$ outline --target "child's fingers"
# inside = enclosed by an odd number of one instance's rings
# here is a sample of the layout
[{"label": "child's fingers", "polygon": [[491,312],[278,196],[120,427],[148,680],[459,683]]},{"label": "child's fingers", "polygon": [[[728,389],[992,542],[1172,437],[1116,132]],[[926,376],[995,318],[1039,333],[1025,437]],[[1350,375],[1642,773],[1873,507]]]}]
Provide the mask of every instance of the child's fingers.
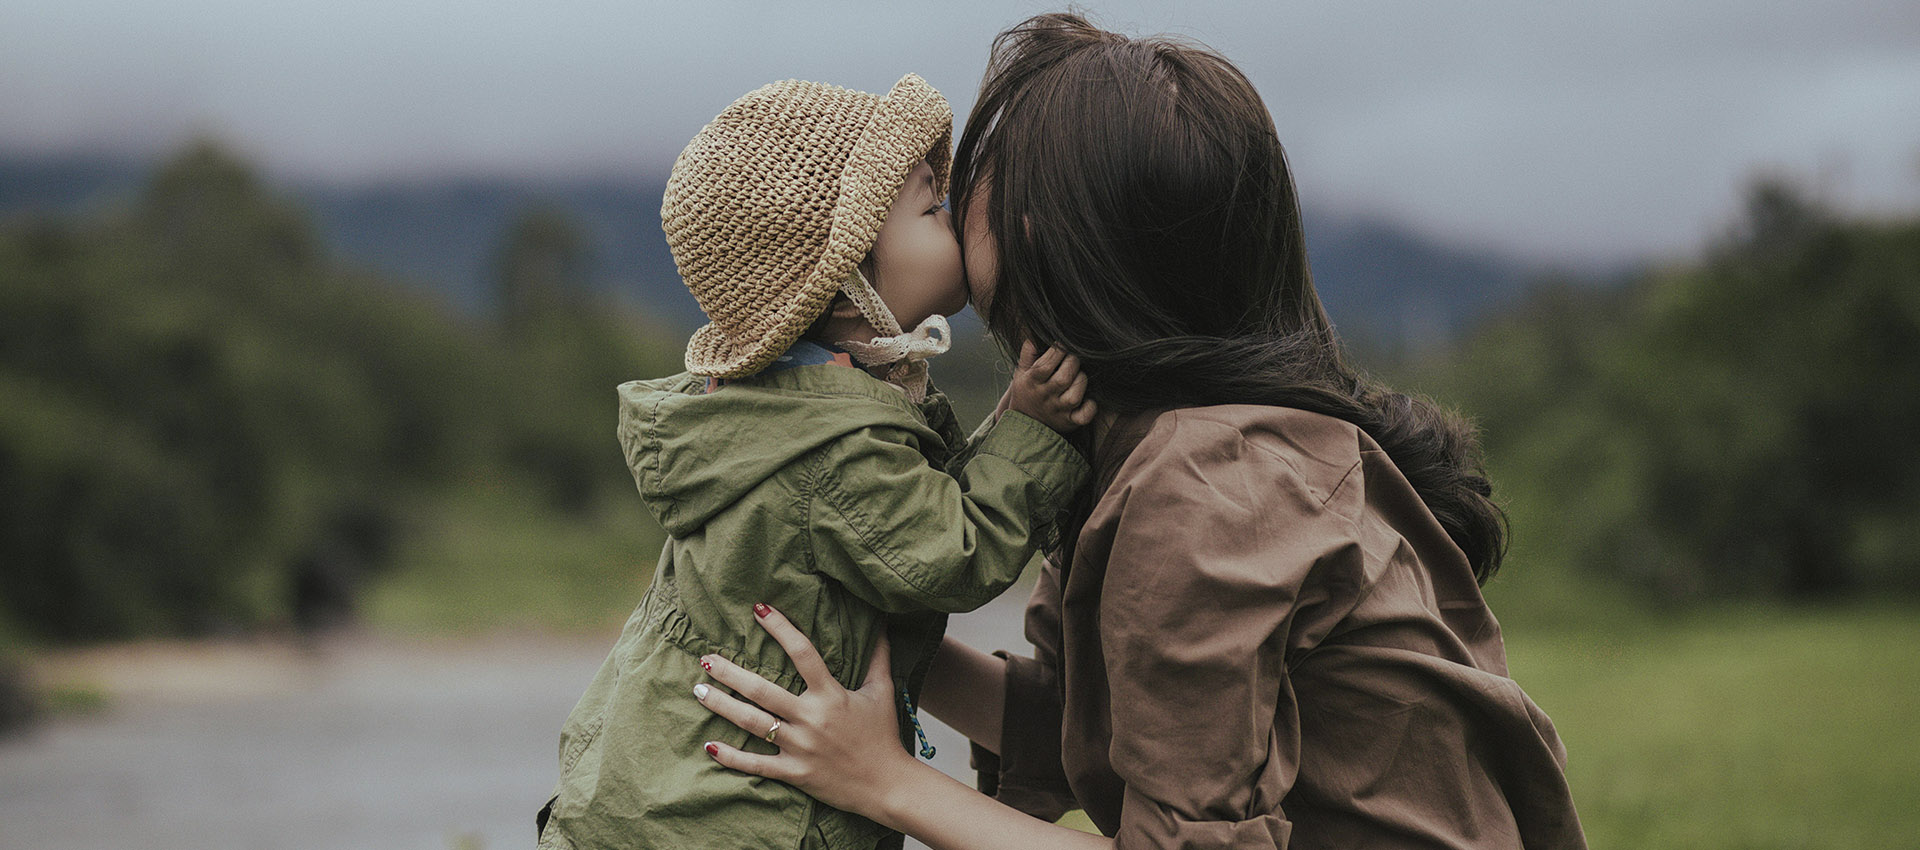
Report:
[{"label": "child's fingers", "polygon": [[829,671],[814,645],[778,611],[763,603],[756,603],[755,614],[762,627],[771,634],[786,652],[810,690],[832,687],[840,687]]},{"label": "child's fingers", "polygon": [[1023,371],[1031,368],[1038,354],[1036,347],[1031,340],[1023,340],[1018,359],[1018,368]]},{"label": "child's fingers", "polygon": [[704,749],[713,760],[725,767],[735,770],[780,781],[788,781],[789,777],[779,757],[747,752],[719,742],[710,741],[704,745]]},{"label": "child's fingers", "polygon": [[876,685],[891,690],[891,676],[890,647],[884,630],[879,637],[862,687]]},{"label": "child's fingers", "polygon": [[1060,393],[1059,400],[1062,405],[1070,409],[1076,407],[1083,401],[1088,384],[1088,380],[1085,374],[1079,374],[1067,388]]},{"label": "child's fingers", "polygon": [[1072,412],[1068,419],[1076,425],[1085,426],[1091,423],[1097,417],[1097,405],[1091,400],[1087,400]]},{"label": "child's fingers", "polygon": [[702,666],[712,678],[771,713],[782,716],[792,716],[798,713],[800,706],[799,697],[753,672],[740,667],[716,653],[701,657]]},{"label": "child's fingers", "polygon": [[1056,346],[1049,348],[1031,363],[1030,370],[1036,382],[1043,382],[1046,378],[1054,373],[1067,355],[1064,350]]},{"label": "child's fingers", "polygon": [[1063,357],[1060,365],[1054,372],[1048,383],[1056,387],[1069,387],[1075,379],[1081,376],[1079,359],[1069,353]]},{"label": "child's fingers", "polygon": [[694,694],[697,700],[711,711],[756,737],[764,738],[778,719],[766,711],[738,699],[718,688],[700,682],[694,686]]}]

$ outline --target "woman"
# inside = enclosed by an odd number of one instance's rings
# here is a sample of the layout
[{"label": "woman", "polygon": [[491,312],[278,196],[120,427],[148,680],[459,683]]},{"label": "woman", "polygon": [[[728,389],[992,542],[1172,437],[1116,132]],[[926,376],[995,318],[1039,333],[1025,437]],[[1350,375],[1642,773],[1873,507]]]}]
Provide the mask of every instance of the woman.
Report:
[{"label": "woman", "polygon": [[[948,639],[931,670],[923,706],[972,739],[991,799],[943,776],[898,748],[884,647],[871,685],[849,692],[829,677],[804,638],[775,611],[761,614],[809,683],[797,697],[717,658],[711,675],[753,703],[708,690],[707,706],[757,735],[779,723],[777,756],[708,745],[721,765],[795,784],[826,803],[871,817],[937,848],[1146,847],[1580,847],[1585,845],[1564,779],[1564,751],[1547,717],[1507,677],[1499,630],[1478,589],[1500,563],[1505,534],[1468,427],[1430,405],[1373,385],[1347,366],[1310,280],[1295,192],[1271,119],[1250,83],[1223,57],[1177,40],[1123,38],[1070,15],[1040,15],[1002,34],[957,152],[954,176],[969,278],[1001,343],[1043,339],[1080,357],[1102,414],[1088,447],[1098,475],[1028,607],[1034,658],[989,656]],[[1043,823],[1083,807],[1106,838]]]}]

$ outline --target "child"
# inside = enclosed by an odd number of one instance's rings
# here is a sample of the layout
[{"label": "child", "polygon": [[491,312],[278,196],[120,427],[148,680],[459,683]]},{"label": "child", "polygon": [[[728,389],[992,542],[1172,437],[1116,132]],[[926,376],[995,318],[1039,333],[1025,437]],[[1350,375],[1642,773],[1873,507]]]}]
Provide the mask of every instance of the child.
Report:
[{"label": "child", "polygon": [[1093,417],[1076,361],[1027,351],[997,415],[964,447],[949,404],[928,386],[924,359],[947,349],[950,333],[943,317],[969,300],[961,253],[945,208],[952,115],[944,99],[918,76],[908,74],[883,97],[799,80],[770,84],[737,100],[701,131],[675,162],[661,213],[679,272],[711,321],[689,341],[686,375],[622,385],[619,436],[644,501],[670,535],[647,593],[562,731],[559,791],[541,817],[541,847],[865,848],[900,845],[899,834],[816,801],[789,786],[726,770],[708,759],[702,743],[715,739],[760,752],[776,752],[775,729],[752,738],[693,699],[702,654],[716,653],[797,692],[801,681],[784,652],[754,621],[755,603],[770,602],[806,631],[841,684],[857,688],[882,632],[890,641],[904,747],[918,730],[912,707],[950,612],[973,610],[1015,581],[1087,475],[1083,459],[1060,435]]}]

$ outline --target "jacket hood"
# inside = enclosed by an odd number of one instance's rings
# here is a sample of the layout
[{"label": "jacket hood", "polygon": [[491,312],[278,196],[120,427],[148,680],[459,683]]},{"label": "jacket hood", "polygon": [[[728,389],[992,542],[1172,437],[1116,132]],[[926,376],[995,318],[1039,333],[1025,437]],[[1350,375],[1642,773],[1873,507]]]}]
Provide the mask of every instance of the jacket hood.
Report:
[{"label": "jacket hood", "polygon": [[627,464],[645,504],[668,533],[677,537],[696,529],[780,470],[815,449],[866,428],[885,427],[907,430],[925,453],[945,444],[901,391],[857,369],[826,365],[799,367],[732,381],[715,393],[704,392],[706,378],[686,374],[619,385],[619,433]]}]

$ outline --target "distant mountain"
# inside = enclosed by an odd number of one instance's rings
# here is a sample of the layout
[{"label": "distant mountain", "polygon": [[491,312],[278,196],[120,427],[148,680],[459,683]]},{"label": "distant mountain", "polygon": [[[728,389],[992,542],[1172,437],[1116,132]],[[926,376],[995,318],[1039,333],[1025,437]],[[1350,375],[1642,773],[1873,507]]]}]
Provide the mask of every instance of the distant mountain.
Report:
[{"label": "distant mountain", "polygon": [[420,282],[445,292],[458,304],[477,311],[490,306],[492,265],[503,234],[520,213],[538,207],[560,210],[582,228],[592,255],[590,277],[600,289],[630,299],[666,323],[691,327],[703,320],[696,304],[680,283],[658,221],[664,178],[655,181],[621,180],[536,183],[503,179],[381,184],[350,187],[291,186],[289,190],[311,208],[322,231],[345,257],[403,279]]},{"label": "distant mountain", "polygon": [[1516,298],[1538,271],[1499,253],[1444,244],[1394,222],[1364,217],[1347,218],[1316,216],[1311,209],[1306,214],[1308,248],[1316,285],[1330,314],[1345,335],[1376,342],[1417,347],[1453,337],[1475,319]]},{"label": "distant mountain", "polygon": [[[658,211],[665,178],[659,177],[537,182],[504,178],[453,179],[340,186],[294,183],[281,188],[311,208],[318,227],[343,258],[434,291],[470,311],[489,307],[491,267],[501,236],[519,213],[539,205],[564,211],[582,227],[593,252],[592,278],[601,289],[629,298],[660,320],[690,328],[702,320],[698,308],[680,284],[659,227]],[[1307,211],[1308,245],[1318,288],[1335,321],[1348,336],[1377,343],[1421,345],[1449,337],[1477,317],[1516,297],[1534,272],[1528,265],[1494,252],[1446,244],[1391,221]],[[72,212],[103,204],[137,190],[147,167],[106,159],[0,157],[0,217],[25,212]]]}]

